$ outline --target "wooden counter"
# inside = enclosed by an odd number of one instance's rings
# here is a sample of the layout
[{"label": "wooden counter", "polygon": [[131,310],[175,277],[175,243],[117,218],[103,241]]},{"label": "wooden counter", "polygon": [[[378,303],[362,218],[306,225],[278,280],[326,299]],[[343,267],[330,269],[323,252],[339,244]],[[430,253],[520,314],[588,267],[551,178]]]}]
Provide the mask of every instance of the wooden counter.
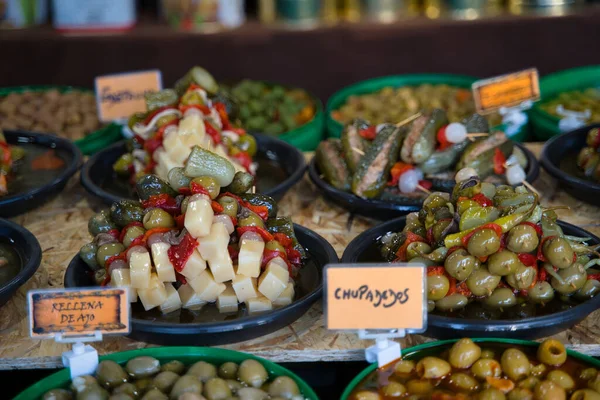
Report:
[{"label": "wooden counter", "polygon": [[[62,194],[44,207],[14,219],[34,233],[40,242],[43,252],[42,264],[33,278],[1,309],[0,328],[0,369],[56,368],[61,366],[60,354],[69,347],[49,340],[42,341],[29,339],[26,312],[26,294],[29,289],[39,288],[62,287],[65,268],[81,246],[90,240],[87,230],[87,220],[94,212],[104,208],[102,204],[89,196],[74,178]],[[354,334],[327,332],[323,326],[321,303],[313,305],[310,311],[293,324],[267,336],[225,347],[251,353],[280,362],[337,361],[364,360],[364,349],[372,343],[360,341]],[[323,199],[306,177],[290,191],[280,203],[280,212],[284,215],[292,215],[295,222],[314,230],[326,238],[334,247],[340,256],[348,243],[361,232],[374,225],[375,221],[352,216],[343,209]],[[556,183],[543,171],[534,186],[543,194],[542,201],[543,206],[568,205],[572,209],[560,212],[560,218],[600,235],[600,209],[581,202],[558,190]],[[556,336],[571,348],[590,355],[600,356],[600,312],[596,311],[580,324]],[[151,345],[120,337],[112,337],[94,345],[101,354],[147,347]],[[403,346],[409,346],[429,340],[421,336],[411,336],[403,340]],[[538,156],[542,145],[530,144],[529,148]]]}]

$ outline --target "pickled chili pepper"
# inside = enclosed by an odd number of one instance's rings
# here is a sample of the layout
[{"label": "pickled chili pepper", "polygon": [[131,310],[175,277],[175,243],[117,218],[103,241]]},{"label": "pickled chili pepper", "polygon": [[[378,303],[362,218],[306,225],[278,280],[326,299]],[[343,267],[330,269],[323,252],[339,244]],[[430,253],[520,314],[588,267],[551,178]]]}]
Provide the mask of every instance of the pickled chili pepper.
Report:
[{"label": "pickled chili pepper", "polygon": [[177,108],[171,105],[167,105],[158,108],[150,112],[146,117],[143,122],[144,125],[148,125],[156,115],[163,111],[171,109],[176,110],[177,110]]},{"label": "pickled chili pepper", "polygon": [[168,250],[168,256],[174,268],[177,272],[181,272],[185,266],[188,260],[191,256],[198,245],[198,241],[194,238],[188,233],[186,233],[182,241],[177,245],[172,245]]},{"label": "pickled chili pepper", "polygon": [[175,222],[178,229],[182,229],[184,228],[185,214],[181,214],[175,217],[174,218]]},{"label": "pickled chili pepper", "polygon": [[187,280],[184,276],[177,272],[176,273],[176,281],[182,284],[183,285],[187,284]]},{"label": "pickled chili pepper", "polygon": [[600,281],[600,273],[596,274],[588,274],[587,276],[587,280],[596,280]]},{"label": "pickled chili pepper", "polygon": [[502,152],[499,148],[496,148],[494,152],[493,161],[494,173],[497,175],[501,175],[505,172],[506,168],[504,166],[506,162],[506,158]]},{"label": "pickled chili pepper", "polygon": [[419,235],[416,234],[408,230],[406,233],[407,236],[404,242],[396,252],[397,257],[396,261],[400,261],[403,262],[407,261],[407,249],[410,244],[414,242],[422,242],[426,243],[427,241]]},{"label": "pickled chili pepper", "polygon": [[424,189],[429,190],[431,189],[433,185],[431,181],[425,180],[419,180],[418,182],[419,186],[420,186]]},{"label": "pickled chili pepper", "polygon": [[285,248],[289,247],[293,245],[292,241],[288,236],[283,233],[278,232],[278,233],[273,234],[273,238],[278,242]]},{"label": "pickled chili pepper", "polygon": [[248,202],[245,202],[244,207],[255,213],[262,219],[265,221],[268,219],[269,210],[267,206],[261,206],[253,205]]}]

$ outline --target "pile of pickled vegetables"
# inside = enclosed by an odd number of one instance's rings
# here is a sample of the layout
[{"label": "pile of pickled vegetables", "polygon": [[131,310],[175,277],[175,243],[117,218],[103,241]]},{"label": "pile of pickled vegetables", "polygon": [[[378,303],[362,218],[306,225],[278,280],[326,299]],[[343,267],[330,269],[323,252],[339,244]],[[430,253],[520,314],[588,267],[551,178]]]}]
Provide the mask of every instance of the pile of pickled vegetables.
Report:
[{"label": "pile of pickled vegetables", "polygon": [[255,175],[257,166],[252,159],[256,151],[256,140],[230,121],[229,114],[235,105],[219,88],[213,77],[206,71],[199,67],[195,67],[175,85],[175,89],[167,89],[145,95],[148,112],[134,114],[130,119],[128,125],[135,137],[128,143],[130,152],[123,154],[113,167],[117,174],[130,178],[134,183],[136,178],[144,174],[153,173],[164,179],[172,168],[181,167],[194,146],[200,146],[228,159],[237,171],[245,171]]},{"label": "pile of pickled vegetables", "polygon": [[533,400],[595,400],[600,398],[600,377],[597,370],[584,362],[569,356],[563,344],[556,339],[545,339],[537,348],[490,342],[474,343],[472,339],[465,338],[457,341],[449,349],[441,345],[439,349],[427,349],[395,362],[368,375],[349,396],[349,400],[389,400],[398,398],[444,400]]},{"label": "pile of pickled vegetables", "polygon": [[600,273],[595,267],[600,264],[596,247],[587,245],[588,238],[565,235],[558,224],[555,210],[540,207],[537,194],[528,191],[525,187],[495,186],[473,176],[457,183],[451,195],[440,193],[431,194],[424,202],[422,210],[408,215],[403,232],[386,234],[381,240],[381,255],[390,262],[423,262],[427,267],[428,310],[453,311],[462,309],[471,302],[479,302],[489,309],[506,309],[527,302],[545,304],[556,298],[567,301],[572,297],[580,301],[594,297],[600,290]]},{"label": "pile of pickled vegetables", "polygon": [[132,301],[140,300],[146,310],[158,307],[165,314],[182,308],[196,310],[209,303],[215,303],[221,313],[238,312],[238,305],[243,302],[250,313],[266,311],[276,307],[290,304],[294,298],[294,281],[306,255],[296,238],[291,220],[285,217],[277,217],[276,201],[267,196],[248,192],[253,184],[253,176],[246,172],[237,171],[228,160],[196,145],[184,167],[171,169],[167,182],[154,175],[144,175],[137,180],[136,189],[141,201],[123,200],[114,204],[109,211],[102,211],[90,219],[88,229],[94,240],[81,248],[80,256],[94,272],[97,284],[129,288]]},{"label": "pile of pickled vegetables", "polygon": [[578,155],[577,160],[577,167],[583,172],[585,176],[594,180],[595,181],[600,181],[600,129],[594,128],[589,131],[587,135],[586,142],[587,146],[582,149]]},{"label": "pile of pickled vegetables", "polygon": [[589,88],[584,90],[576,90],[565,92],[550,100],[540,104],[540,108],[551,115],[561,118],[563,117],[559,111],[559,106],[568,111],[585,112],[589,112],[589,116],[586,120],[587,123],[600,122],[600,88]]},{"label": "pile of pickled vegetables", "polygon": [[[362,198],[378,198],[399,202],[407,198],[423,198],[423,192],[417,191],[417,184],[426,189],[449,191],[454,185],[454,170],[468,168],[483,179],[494,179],[506,177],[509,184],[520,184],[525,178],[526,156],[501,132],[489,133],[489,126],[484,118],[476,114],[458,123],[449,123],[446,113],[438,108],[429,113],[419,114],[409,125],[398,127],[392,124],[370,125],[362,120],[355,120],[345,127],[340,139],[329,139],[320,143],[316,151],[316,162],[325,180],[338,189],[349,191]],[[480,134],[472,141],[467,137],[468,133]]]}]

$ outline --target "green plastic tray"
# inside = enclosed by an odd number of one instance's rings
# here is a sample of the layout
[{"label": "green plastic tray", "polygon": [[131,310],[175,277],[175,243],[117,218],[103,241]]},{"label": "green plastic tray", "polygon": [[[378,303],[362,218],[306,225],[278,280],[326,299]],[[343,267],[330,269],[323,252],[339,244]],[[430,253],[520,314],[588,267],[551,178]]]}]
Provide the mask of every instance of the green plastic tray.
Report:
[{"label": "green plastic tray", "polygon": [[[457,341],[458,339],[431,342],[416,346],[403,350],[403,358],[411,359],[417,356],[428,356],[438,354],[437,348],[446,346]],[[375,363],[366,368],[351,381],[342,394],[341,400],[348,400],[351,393],[368,375],[377,369],[377,364]],[[512,339],[485,339],[472,339],[477,343],[499,343],[508,344],[525,347],[537,347],[540,343],[531,341]],[[568,356],[572,357],[589,365],[596,368],[600,368],[600,361],[592,357],[569,350],[567,350]]]},{"label": "green plastic tray", "polygon": [[[102,360],[112,360],[120,364],[124,364],[131,358],[142,356],[150,356],[158,359],[162,363],[174,360],[179,360],[186,364],[190,364],[202,360],[213,363],[218,364],[228,361],[239,363],[247,359],[254,359],[260,362],[271,375],[280,376],[285,375],[295,380],[304,396],[311,400],[318,400],[317,394],[302,379],[287,369],[273,362],[248,354],[231,350],[216,348],[194,347],[158,347],[114,353],[100,358]],[[44,393],[55,388],[68,387],[70,380],[70,373],[68,369],[64,369],[43,379],[19,394],[14,400],[34,400],[41,399]]]},{"label": "green plastic tray", "polygon": [[325,118],[322,102],[317,98],[311,95],[312,98],[315,105],[316,112],[312,120],[297,128],[280,135],[277,137],[303,151],[314,151],[322,139],[323,135]]},{"label": "green plastic tray", "polygon": [[[91,133],[85,137],[74,142],[80,149],[84,155],[91,155],[116,142],[122,140],[121,129],[117,124],[111,124]],[[64,93],[75,90],[89,92],[93,92],[88,89],[68,86],[52,85],[28,85],[26,86],[21,86],[0,88],[0,97],[6,96],[12,93],[22,93],[26,91],[37,92],[42,92],[57,89],[59,92]]]},{"label": "green plastic tray", "polygon": [[561,133],[559,126],[560,118],[551,115],[547,113],[540,108],[540,103],[544,101],[549,100],[566,91],[583,89],[600,84],[600,65],[595,65],[570,69],[547,75],[540,79],[541,102],[536,103],[530,113],[530,117],[533,133],[536,139],[545,141],[552,137]]},{"label": "green plastic tray", "polygon": [[[326,112],[326,128],[328,137],[340,137],[341,133],[343,129],[343,125],[331,117],[331,112],[341,107],[346,101],[349,96],[370,93],[374,92],[388,86],[394,87],[413,86],[424,84],[447,84],[453,86],[470,89],[473,82],[477,80],[475,77],[449,74],[411,74],[407,75],[400,75],[381,77],[367,80],[348,86],[333,94],[327,103]],[[526,141],[529,135],[529,129],[526,125],[522,130],[513,136],[512,140],[519,142]]]}]

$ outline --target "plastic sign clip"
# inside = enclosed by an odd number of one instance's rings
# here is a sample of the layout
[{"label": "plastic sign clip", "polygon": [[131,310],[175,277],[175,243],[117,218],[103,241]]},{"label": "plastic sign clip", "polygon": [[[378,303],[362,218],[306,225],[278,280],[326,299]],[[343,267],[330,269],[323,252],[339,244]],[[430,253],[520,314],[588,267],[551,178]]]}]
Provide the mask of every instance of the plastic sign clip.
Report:
[{"label": "plastic sign clip", "polygon": [[401,338],[405,336],[406,332],[405,330],[373,331],[359,330],[358,335],[360,339],[375,339],[376,343],[365,350],[365,357],[368,363],[372,363],[377,362],[380,368],[391,363],[401,357],[401,347],[399,343],[389,339],[394,338]]},{"label": "plastic sign clip", "polygon": [[63,365],[70,370],[71,379],[84,375],[92,375],[96,370],[99,363],[97,350],[93,347],[77,341],[73,346],[72,350],[62,353],[62,359]]},{"label": "plastic sign clip", "polygon": [[591,115],[590,109],[587,109],[583,112],[578,112],[565,109],[562,105],[558,105],[556,109],[557,114],[563,117],[559,122],[559,128],[561,132],[568,132],[577,129],[586,125]]}]

